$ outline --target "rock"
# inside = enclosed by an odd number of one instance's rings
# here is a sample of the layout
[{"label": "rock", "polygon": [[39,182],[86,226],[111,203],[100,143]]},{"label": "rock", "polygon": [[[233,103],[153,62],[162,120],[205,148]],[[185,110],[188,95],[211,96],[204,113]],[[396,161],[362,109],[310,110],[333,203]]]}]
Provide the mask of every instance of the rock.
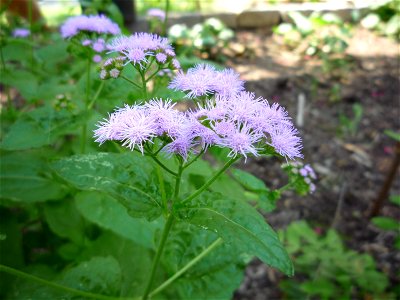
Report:
[{"label": "rock", "polygon": [[262,11],[257,11],[247,10],[249,11],[244,11],[238,15],[237,20],[237,24],[239,28],[250,28],[267,27],[271,27],[280,23],[280,13],[277,11],[270,11],[266,10]]}]

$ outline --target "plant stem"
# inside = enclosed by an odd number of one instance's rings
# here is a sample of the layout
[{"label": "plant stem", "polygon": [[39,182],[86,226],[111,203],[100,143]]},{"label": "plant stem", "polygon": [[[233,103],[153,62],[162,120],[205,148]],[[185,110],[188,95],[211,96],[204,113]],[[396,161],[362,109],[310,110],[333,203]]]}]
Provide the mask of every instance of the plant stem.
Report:
[{"label": "plant stem", "polygon": [[125,76],[121,75],[120,77],[124,79],[134,85],[136,88],[141,89],[142,89],[142,87],[130,79]]},{"label": "plant stem", "polygon": [[88,110],[92,109],[93,106],[98,97],[102,90],[105,84],[105,81],[101,81],[101,82],[97,91],[92,100],[88,105],[87,108]]},{"label": "plant stem", "polygon": [[163,29],[162,35],[165,36],[167,35],[167,26],[168,20],[169,8],[170,4],[169,0],[166,0],[165,13],[165,18],[163,24],[163,26],[162,31]]},{"label": "plant stem", "polygon": [[168,211],[167,203],[167,199],[165,189],[165,187],[163,175],[161,171],[161,169],[159,165],[157,165],[157,173],[160,185],[160,189],[162,201],[163,207],[164,212],[167,213]]},{"label": "plant stem", "polygon": [[142,81],[142,87],[143,97],[145,98],[144,100],[148,99],[147,98],[147,88],[145,76],[145,72],[140,71],[140,73],[139,71]]},{"label": "plant stem", "polygon": [[148,297],[154,278],[162,252],[164,247],[170,230],[172,226],[174,219],[174,215],[170,214],[165,225],[159,245],[153,262],[149,279],[142,299],[144,300],[148,299]]},{"label": "plant stem", "polygon": [[[172,227],[174,219],[174,216],[171,212],[167,219],[158,248],[157,247],[156,255],[154,259],[149,280],[146,287],[142,300],[147,300],[149,295],[149,294],[159,262],[164,247],[169,233]],[[182,166],[182,162],[180,162],[179,168],[175,182],[174,201],[178,200],[179,195],[181,179],[183,169]]]},{"label": "plant stem", "polygon": [[197,161],[197,160],[200,156],[204,154],[205,150],[203,149],[193,160],[183,166],[183,169],[185,169],[190,166],[190,165],[196,161]]},{"label": "plant stem", "polygon": [[189,269],[211,252],[215,248],[223,242],[224,241],[220,238],[219,238],[215,241],[202,252],[194,258],[181,269],[166,281],[163,283],[149,294],[149,297],[152,297],[157,294],[163,290],[171,284]]},{"label": "plant stem", "polygon": [[[116,297],[107,296],[83,291],[64,286],[57,283],[46,280],[18,270],[4,265],[0,265],[0,272],[5,272],[12,275],[17,276],[24,279],[34,281],[41,284],[46,285],[55,289],[62,290],[73,294],[82,296],[88,298],[98,299],[105,300],[123,300],[123,298]],[[133,298],[124,298],[125,299],[133,299]]]},{"label": "plant stem", "polygon": [[195,198],[211,185],[214,181],[228,169],[233,163],[237,161],[240,157],[234,157],[236,158],[231,158],[222,168],[201,187],[197,190],[191,195],[181,201],[181,203],[184,203],[190,201]]},{"label": "plant stem", "polygon": [[[87,75],[86,90],[85,103],[86,113],[88,110],[88,106],[90,90],[90,75],[91,61],[92,60],[88,59],[87,64]],[[84,154],[85,152],[86,141],[87,129],[87,123],[86,121],[82,127],[81,140],[81,153]]]},{"label": "plant stem", "polygon": [[167,167],[160,161],[159,160],[154,154],[149,154],[150,157],[160,166],[166,171],[176,177],[178,174],[175,172],[171,170]]}]

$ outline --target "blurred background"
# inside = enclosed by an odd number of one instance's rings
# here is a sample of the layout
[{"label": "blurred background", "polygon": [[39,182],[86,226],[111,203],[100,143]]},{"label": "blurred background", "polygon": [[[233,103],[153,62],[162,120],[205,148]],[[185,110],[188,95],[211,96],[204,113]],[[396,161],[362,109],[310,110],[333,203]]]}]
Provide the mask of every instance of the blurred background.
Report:
[{"label": "blurred background", "polygon": [[[271,226],[278,230],[294,262],[296,275],[290,279],[256,260],[250,261],[240,286],[233,295],[233,299],[378,299],[400,299],[400,228],[400,183],[399,178],[400,150],[400,98],[399,65],[400,1],[392,0],[323,1],[257,0],[198,0],[188,1],[143,0],[127,1],[94,0],[90,1],[50,0],[37,0],[37,12],[29,15],[23,8],[27,2],[1,0],[3,31],[5,26],[30,28],[32,34],[30,38],[40,40],[42,33],[53,34],[66,18],[83,13],[104,13],[125,27],[124,32],[146,31],[166,35],[173,44],[184,69],[204,60],[221,67],[230,67],[237,71],[246,83],[246,89],[285,107],[301,132],[304,146],[305,163],[310,164],[317,174],[316,189],[313,193],[301,195],[282,189],[279,201],[270,196],[267,202],[252,200]],[[258,177],[272,190],[280,188],[287,179],[278,160],[253,157],[239,167]],[[2,90],[0,96],[2,104],[10,93],[22,102],[30,93],[1,75]],[[166,19],[160,19],[148,12],[155,8],[168,12]],[[16,50],[9,45],[2,45],[6,57]],[[16,4],[14,10],[7,5]]]}]

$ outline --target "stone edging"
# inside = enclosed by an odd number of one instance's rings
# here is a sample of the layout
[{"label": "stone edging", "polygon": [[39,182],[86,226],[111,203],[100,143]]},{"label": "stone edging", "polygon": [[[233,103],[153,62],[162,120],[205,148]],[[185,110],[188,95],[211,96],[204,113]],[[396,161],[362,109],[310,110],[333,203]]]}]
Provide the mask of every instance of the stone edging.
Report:
[{"label": "stone edging", "polygon": [[[377,4],[383,0],[365,0],[363,1],[354,1],[351,5],[347,3],[337,3],[333,2],[321,3],[289,3],[273,5],[265,5],[252,9],[244,10],[240,12],[206,13],[171,14],[168,21],[168,27],[177,24],[185,24],[188,26],[192,26],[205,20],[212,17],[218,18],[229,27],[235,29],[271,28],[283,21],[289,21],[288,12],[297,11],[302,13],[308,15],[315,11],[320,12],[330,12],[336,14],[345,21],[350,21],[354,10],[359,11],[362,15],[367,11],[372,2]],[[131,28],[135,31],[143,31],[147,29],[147,23],[145,17],[139,17],[137,21]]]}]

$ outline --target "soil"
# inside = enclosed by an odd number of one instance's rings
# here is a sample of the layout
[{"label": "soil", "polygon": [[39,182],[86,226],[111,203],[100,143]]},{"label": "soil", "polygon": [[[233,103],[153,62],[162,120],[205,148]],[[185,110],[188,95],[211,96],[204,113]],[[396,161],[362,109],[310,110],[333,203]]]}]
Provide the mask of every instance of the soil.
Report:
[{"label": "soil", "polygon": [[[400,253],[393,247],[394,233],[378,229],[369,220],[366,215],[372,203],[376,198],[393,163],[395,155],[395,141],[383,133],[387,129],[399,131],[400,116],[399,43],[361,28],[354,28],[347,52],[351,62],[350,70],[333,78],[322,71],[322,63],[317,59],[311,58],[305,59],[300,53],[284,49],[277,38],[263,30],[237,32],[237,45],[245,45],[253,51],[243,51],[243,55],[229,59],[227,63],[242,75],[242,79],[246,80],[247,90],[255,92],[257,96],[262,96],[272,102],[277,102],[286,108],[297,125],[299,95],[303,94],[306,100],[302,125],[298,125],[303,141],[304,162],[312,165],[318,174],[317,189],[314,194],[304,197],[297,196],[291,192],[285,192],[278,204],[277,210],[264,216],[274,229],[283,229],[293,221],[304,219],[314,226],[318,226],[326,230],[333,227],[337,229],[344,238],[346,246],[361,253],[368,253],[375,258],[378,268],[389,276],[392,288],[400,282],[396,275],[400,267]],[[244,280],[234,295],[234,299],[266,299],[271,300],[284,298],[278,288],[279,282],[284,276],[255,259],[247,268]],[[286,178],[280,169],[281,161],[262,159],[249,159],[241,167],[262,179],[271,187],[284,186]],[[358,102],[363,108],[362,120],[354,134],[339,134],[340,128],[339,116],[343,114],[352,119],[353,107]],[[400,219],[400,208],[386,200],[379,215]],[[390,189],[390,195],[400,195],[400,190],[399,171]]]}]

